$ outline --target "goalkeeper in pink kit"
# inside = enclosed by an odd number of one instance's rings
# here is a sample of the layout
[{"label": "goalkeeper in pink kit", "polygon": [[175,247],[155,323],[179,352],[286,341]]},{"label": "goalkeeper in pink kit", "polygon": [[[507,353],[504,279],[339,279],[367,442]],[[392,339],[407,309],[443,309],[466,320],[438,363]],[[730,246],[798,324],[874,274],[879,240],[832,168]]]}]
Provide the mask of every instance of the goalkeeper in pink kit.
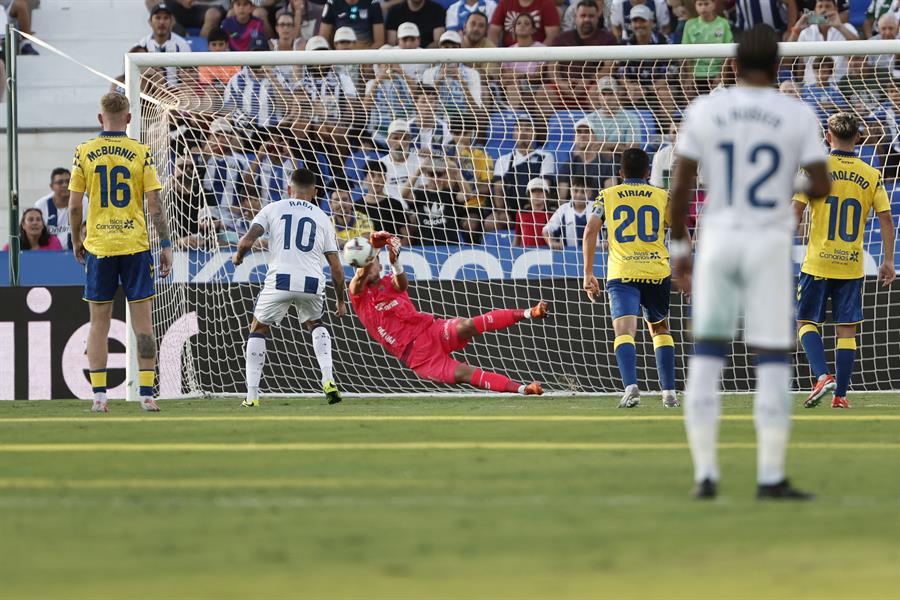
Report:
[{"label": "goalkeeper in pink kit", "polygon": [[471,319],[461,318],[440,319],[431,314],[419,312],[409,297],[407,277],[398,261],[400,250],[400,240],[386,232],[371,233],[372,246],[376,248],[388,245],[392,274],[381,277],[381,265],[377,256],[370,260],[364,268],[358,269],[349,286],[350,300],[357,315],[371,337],[423,379],[441,383],[454,384],[467,383],[486,390],[529,395],[539,395],[543,393],[541,385],[535,381],[527,385],[516,382],[501,374],[485,371],[453,359],[451,354],[466,347],[476,335],[507,328],[525,319],[539,319],[547,316],[547,304],[543,300],[530,309],[505,309],[495,310]]}]

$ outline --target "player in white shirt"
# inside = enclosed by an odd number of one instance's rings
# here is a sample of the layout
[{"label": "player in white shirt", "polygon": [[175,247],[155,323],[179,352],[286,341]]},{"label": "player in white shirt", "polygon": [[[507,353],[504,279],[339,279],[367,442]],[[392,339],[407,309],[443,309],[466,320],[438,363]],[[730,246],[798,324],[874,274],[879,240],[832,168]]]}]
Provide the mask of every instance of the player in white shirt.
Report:
[{"label": "player in white shirt", "polygon": [[264,285],[257,300],[246,350],[246,372],[247,396],[241,406],[254,407],[259,405],[259,383],[265,362],[266,340],[271,327],[279,324],[292,306],[296,307],[299,319],[311,333],[314,351],[320,367],[323,389],[330,405],[341,401],[341,395],[334,381],[330,332],[322,320],[325,310],[325,279],[322,262],[328,261],[337,301],[335,316],[340,317],[347,313],[344,297],[344,272],[339,260],[337,240],[331,220],[314,202],[316,195],[315,175],[307,169],[299,169],[293,172],[288,192],[290,197],[267,205],[254,218],[249,230],[240,241],[231,262],[237,267],[259,238],[268,233],[269,266]]},{"label": "player in white shirt", "polygon": [[[815,114],[805,104],[774,89],[778,65],[778,45],[775,32],[766,25],[757,25],[741,37],[736,62],[739,85],[696,99],[688,109],[678,137],[672,196],[672,240],[668,249],[673,259],[673,278],[685,293],[692,293],[694,354],[690,361],[685,400],[686,428],[695,470],[696,498],[714,498],[720,476],[717,460],[718,421],[721,410],[719,392],[721,373],[742,312],[744,317],[744,342],[758,357],[754,418],[757,432],[757,498],[806,499],[812,497],[791,487],[783,473],[790,425],[793,336],[792,326],[794,281],[792,247],[795,224],[791,203],[799,168],[805,169],[804,190],[813,198],[825,197],[831,189],[821,131]],[[698,248],[692,283],[690,242],[681,236],[699,165],[704,172],[707,194],[699,222]]]}]

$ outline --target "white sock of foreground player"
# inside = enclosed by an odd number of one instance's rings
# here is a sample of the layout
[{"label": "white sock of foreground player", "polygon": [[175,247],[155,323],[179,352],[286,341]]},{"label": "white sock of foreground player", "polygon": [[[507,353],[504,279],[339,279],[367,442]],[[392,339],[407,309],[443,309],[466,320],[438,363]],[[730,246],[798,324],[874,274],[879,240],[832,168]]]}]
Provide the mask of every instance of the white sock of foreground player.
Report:
[{"label": "white sock of foreground player", "polygon": [[756,371],[757,377],[757,389],[754,401],[754,419],[757,437],[757,480],[760,485],[772,485],[780,482],[785,478],[784,468],[789,437],[791,404],[790,392],[791,366],[788,355],[761,355]]},{"label": "white sock of foreground player", "polygon": [[687,434],[695,471],[695,483],[708,479],[718,481],[720,476],[717,458],[717,448],[721,401],[719,394],[719,385],[725,356],[718,356],[702,354],[691,357],[686,388],[684,413]]},{"label": "white sock of foreground player", "polygon": [[313,347],[321,372],[323,386],[327,380],[333,380],[333,371],[332,348],[331,337],[328,329],[323,326],[319,326],[311,331]]},{"label": "white sock of foreground player", "polygon": [[265,362],[266,352],[266,338],[261,334],[251,333],[247,341],[246,354],[246,377],[247,399],[258,399],[259,393],[259,387],[261,376]]}]

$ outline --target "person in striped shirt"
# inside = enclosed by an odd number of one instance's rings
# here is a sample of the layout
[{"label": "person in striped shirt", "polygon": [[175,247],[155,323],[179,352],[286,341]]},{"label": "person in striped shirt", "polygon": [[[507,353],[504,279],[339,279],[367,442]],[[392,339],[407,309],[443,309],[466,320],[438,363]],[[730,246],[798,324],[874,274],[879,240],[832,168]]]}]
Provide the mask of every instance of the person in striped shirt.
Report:
[{"label": "person in striped shirt", "polygon": [[563,204],[555,211],[542,231],[542,235],[547,244],[551,249],[558,250],[581,247],[585,228],[589,215],[587,204],[588,189],[584,177],[577,176],[572,178],[570,189],[571,200]]}]

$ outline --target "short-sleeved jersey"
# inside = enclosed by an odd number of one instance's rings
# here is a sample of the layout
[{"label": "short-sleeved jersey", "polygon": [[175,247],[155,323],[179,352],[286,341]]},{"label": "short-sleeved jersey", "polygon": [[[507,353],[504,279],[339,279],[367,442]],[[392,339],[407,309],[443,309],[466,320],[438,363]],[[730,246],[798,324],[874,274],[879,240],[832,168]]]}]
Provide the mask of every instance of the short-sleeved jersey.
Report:
[{"label": "short-sleeved jersey", "polygon": [[814,112],[800,100],[768,88],[737,86],[717,91],[692,101],[680,130],[676,146],[676,155],[696,161],[703,173],[707,194],[700,218],[703,225],[723,229],[779,229],[786,235],[793,235],[794,221],[791,204],[796,176],[800,167],[825,162],[827,157],[822,141],[821,129]]},{"label": "short-sleeved jersey", "polygon": [[393,286],[392,275],[386,275],[377,284],[364,286],[362,292],[356,295],[350,292],[350,300],[355,312],[371,337],[380,344],[393,356],[401,358],[406,347],[426,330],[435,321],[435,315],[419,312],[411,300],[407,291],[399,291]]},{"label": "short-sleeved jersey", "polygon": [[797,194],[793,199],[808,205],[810,217],[809,244],[801,271],[817,277],[837,279],[856,279],[864,276],[863,253],[863,241],[867,219],[871,211],[879,212],[890,210],[890,203],[883,185],[880,172],[863,161],[853,153],[833,151],[828,159],[828,168],[833,183],[830,197],[811,200],[806,194]]},{"label": "short-sleeved jersey", "polygon": [[609,253],[606,279],[660,280],[669,276],[671,272],[665,240],[665,228],[668,222],[667,215],[668,194],[665,190],[649,185],[642,179],[626,179],[624,183],[603,190],[593,204],[592,213],[604,221],[608,232]]},{"label": "short-sleeved jersey", "polygon": [[317,206],[305,200],[285,199],[266,205],[254,218],[252,224],[260,226],[269,236],[269,267],[264,286],[272,289],[320,294],[324,292],[325,284],[323,265],[326,253],[336,253],[338,249],[334,229],[328,216]]},{"label": "short-sleeved jersey", "polygon": [[153,157],[148,146],[126,136],[124,132],[102,132],[99,136],[77,146],[74,157],[69,190],[75,192],[87,192],[87,229],[84,247],[97,257],[126,255],[149,250],[149,244],[144,211],[144,193],[162,188],[158,178]]}]

